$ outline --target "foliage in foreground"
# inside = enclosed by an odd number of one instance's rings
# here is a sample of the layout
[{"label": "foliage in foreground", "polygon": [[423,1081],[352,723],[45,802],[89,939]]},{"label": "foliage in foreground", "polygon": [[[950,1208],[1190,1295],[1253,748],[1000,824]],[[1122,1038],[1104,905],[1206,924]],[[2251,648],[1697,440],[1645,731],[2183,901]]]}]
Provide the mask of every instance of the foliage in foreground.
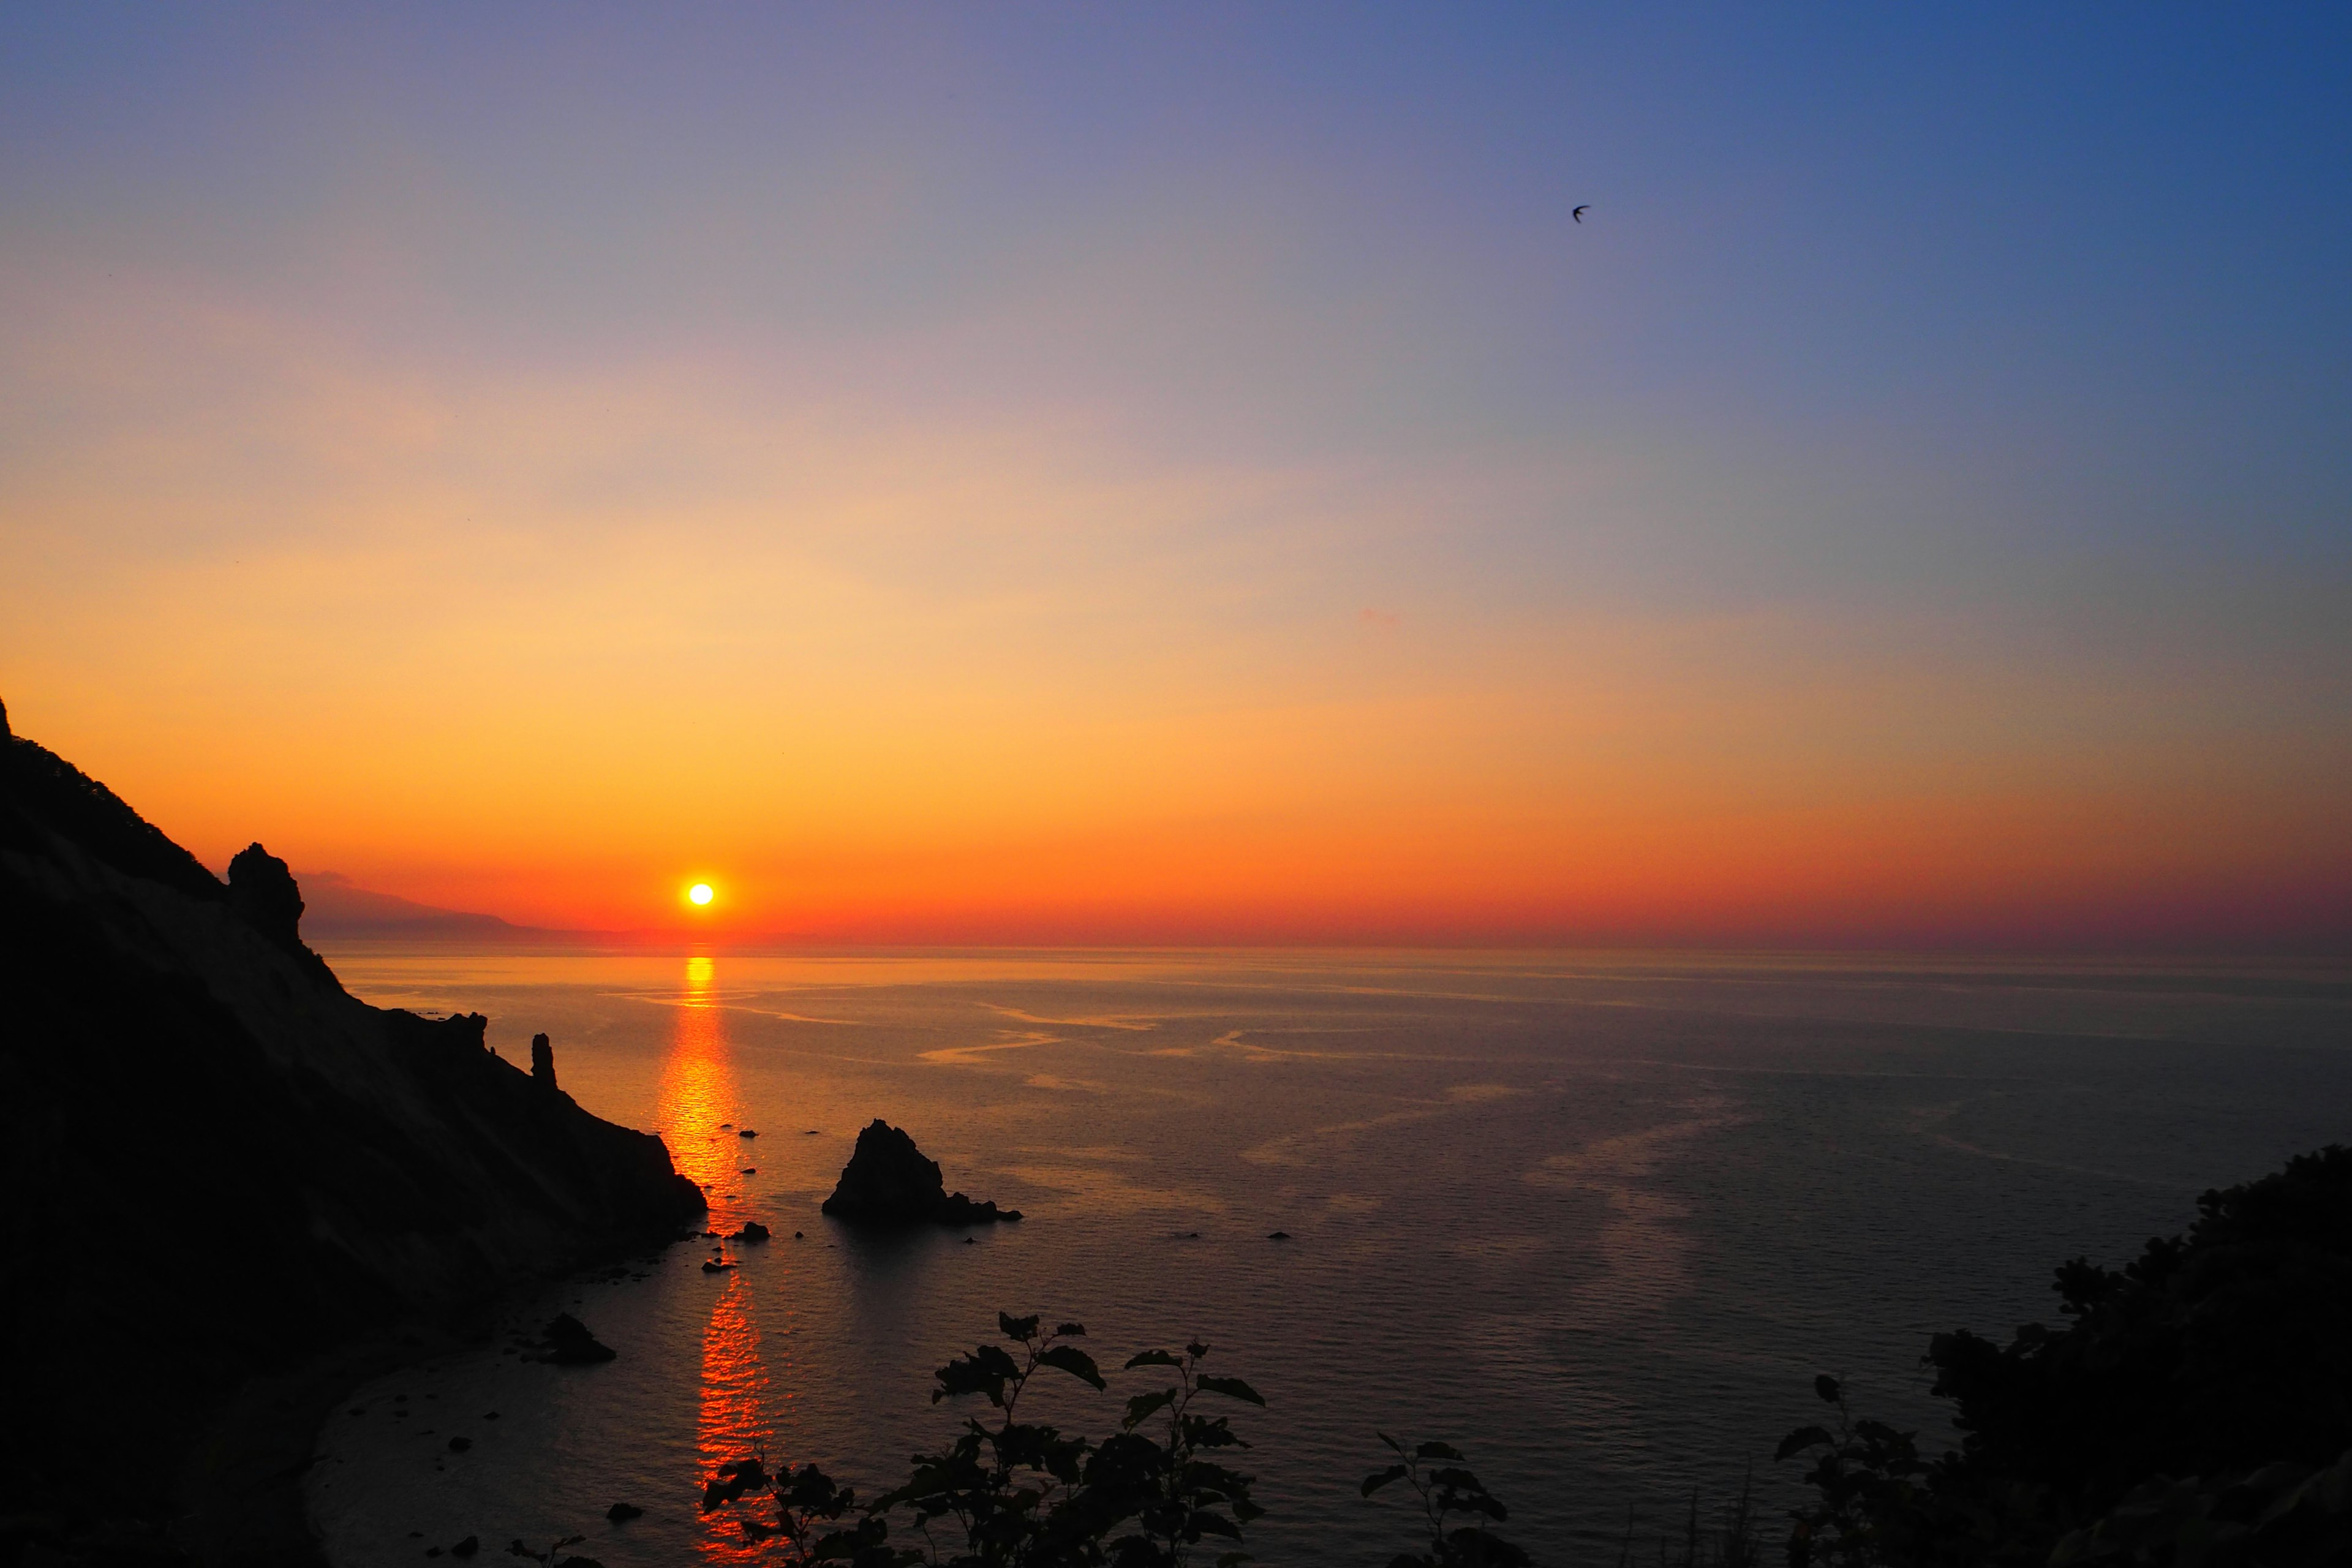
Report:
[{"label": "foliage in foreground", "polygon": [[1915,1435],[1851,1416],[1835,1380],[1817,1379],[1817,1393],[1836,1410],[1835,1425],[1801,1427],[1781,1445],[1780,1456],[1809,1455],[1814,1500],[1794,1515],[1791,1568],[2007,1568],[2023,1563],[2064,1568],[2308,1568],[2352,1563],[2352,1150],[2331,1145],[2256,1182],[2204,1194],[2186,1237],[2151,1239],[2137,1260],[2116,1271],[2076,1258],[2055,1271],[2064,1327],[2024,1326],[2005,1347],[1964,1331],[1936,1336],[1925,1359],[1936,1371],[1935,1394],[1956,1401],[1961,1447],[1931,1462],[1919,1456]]},{"label": "foliage in foreground", "polygon": [[[1090,1355],[1073,1342],[1085,1338],[1083,1325],[999,1314],[1003,1343],[983,1344],[939,1369],[932,1401],[982,1396],[994,1415],[970,1415],[952,1440],[938,1452],[916,1456],[914,1472],[898,1488],[865,1505],[813,1465],[770,1477],[758,1456],[726,1465],[705,1484],[704,1511],[752,1502],[738,1521],[749,1541],[767,1543],[785,1564],[841,1563],[855,1568],[1175,1568],[1202,1559],[1227,1568],[1245,1562],[1244,1529],[1263,1513],[1251,1498],[1253,1478],[1234,1467],[1246,1443],[1233,1428],[1229,1404],[1265,1405],[1248,1383],[1203,1370],[1210,1348],[1195,1341],[1179,1351],[1144,1350],[1120,1368],[1147,1384],[1127,1396],[1115,1432],[1099,1442],[1022,1417],[1022,1403],[1033,1381],[1051,1370],[1104,1393],[1109,1383]],[[1527,1568],[1528,1555],[1488,1529],[1508,1516],[1449,1445],[1424,1442],[1411,1449],[1382,1435],[1400,1462],[1365,1479],[1364,1497],[1402,1479],[1417,1498],[1428,1537],[1425,1552],[1397,1555],[1391,1568]],[[890,1518],[904,1514],[907,1538],[892,1540]]]},{"label": "foliage in foreground", "polygon": [[[1227,1461],[1247,1444],[1232,1430],[1230,1414],[1208,1414],[1220,1401],[1264,1405],[1265,1400],[1245,1382],[1204,1372],[1209,1347],[1194,1342],[1179,1352],[1149,1349],[1123,1365],[1156,1384],[1129,1396],[1115,1433],[1099,1442],[1022,1418],[1021,1403],[1033,1380],[1051,1370],[1102,1392],[1108,1383],[1090,1355],[1073,1342],[1085,1337],[1084,1326],[1065,1321],[1048,1331],[1038,1316],[998,1316],[1005,1344],[985,1343],[939,1369],[933,1401],[980,1395],[994,1409],[993,1417],[968,1416],[954,1439],[936,1453],[918,1456],[908,1479],[865,1508],[811,1465],[769,1481],[756,1458],[730,1466],[706,1488],[705,1509],[725,1506],[765,1486],[774,1520],[744,1519],[747,1536],[774,1541],[783,1561],[793,1563],[844,1563],[856,1568],[922,1563],[940,1568],[1046,1568],[1103,1563],[1117,1568],[1177,1568],[1209,1552],[1219,1565],[1240,1563],[1244,1527],[1262,1513],[1250,1498],[1252,1479]],[[891,1542],[887,1517],[903,1510],[919,1544]]]}]

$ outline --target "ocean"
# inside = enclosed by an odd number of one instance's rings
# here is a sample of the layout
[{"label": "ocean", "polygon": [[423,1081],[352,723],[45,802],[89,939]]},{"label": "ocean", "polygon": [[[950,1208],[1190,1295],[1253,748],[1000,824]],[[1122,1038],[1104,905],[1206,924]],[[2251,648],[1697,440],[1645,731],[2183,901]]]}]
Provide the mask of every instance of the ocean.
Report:
[{"label": "ocean", "polygon": [[[714,1230],[758,1219],[776,1233],[763,1247],[689,1239],[512,1305],[495,1341],[409,1368],[360,1389],[322,1431],[308,1499],[335,1564],[409,1564],[471,1535],[491,1554],[564,1539],[607,1566],[761,1562],[727,1514],[698,1511],[704,1478],[757,1449],[771,1467],[813,1462],[871,1497],[950,1435],[965,1412],[929,1401],[934,1368],[994,1335],[999,1310],[1083,1322],[1098,1362],[1196,1339],[1268,1405],[1231,1406],[1266,1515],[1249,1533],[1258,1561],[1377,1564],[1414,1543],[1404,1510],[1357,1489],[1387,1456],[1377,1434],[1452,1441],[1511,1512],[1504,1531],[1547,1563],[1617,1563],[1630,1528],[1639,1560],[1696,1504],[1707,1523],[1748,1487],[1776,1539],[1798,1468],[1771,1458],[1780,1435],[1818,1416],[1814,1374],[1845,1379],[1856,1410],[1918,1429],[1930,1452],[1954,1441],[1919,1363],[1930,1333],[1965,1326],[1993,1336],[2053,1315],[2053,1268],[2078,1254],[2112,1263],[2190,1222],[2199,1192],[2261,1176],[2291,1155],[2352,1135],[2352,973],[2340,966],[1642,954],[1284,952],[470,952],[350,942],[327,951],[349,988],[381,1005],[488,1014],[492,1047],[526,1065],[533,1032],[551,1034],[561,1086],[598,1115],[657,1132],[710,1197]],[[961,1191],[1024,1211],[1017,1226],[863,1236],[818,1216],[861,1126],[878,1117],[908,1131]],[[511,1343],[561,1310],[576,1314],[620,1359],[591,1368],[527,1363]],[[1066,1382],[1046,1408],[1067,1429],[1106,1436],[1141,1374],[1113,1374],[1108,1395]]]}]

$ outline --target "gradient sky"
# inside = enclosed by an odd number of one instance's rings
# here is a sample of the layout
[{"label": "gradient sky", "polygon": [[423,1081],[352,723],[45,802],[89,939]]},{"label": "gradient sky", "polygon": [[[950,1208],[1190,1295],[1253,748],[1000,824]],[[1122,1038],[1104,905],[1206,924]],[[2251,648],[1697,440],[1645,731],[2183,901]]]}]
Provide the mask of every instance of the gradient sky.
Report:
[{"label": "gradient sky", "polygon": [[0,13],[0,692],[17,728],[91,770],[215,866],[247,840],[384,891],[542,924],[675,927],[692,877],[719,885],[716,931],[882,940],[1449,940],[2343,947],[2352,930],[2352,7],[977,6],[11,7]]}]

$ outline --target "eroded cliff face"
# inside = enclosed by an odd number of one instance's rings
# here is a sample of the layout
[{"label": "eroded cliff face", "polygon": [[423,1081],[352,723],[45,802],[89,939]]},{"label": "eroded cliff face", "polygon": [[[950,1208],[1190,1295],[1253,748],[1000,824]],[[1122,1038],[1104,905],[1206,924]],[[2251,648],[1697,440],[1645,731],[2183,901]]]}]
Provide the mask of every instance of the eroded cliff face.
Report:
[{"label": "eroded cliff face", "polygon": [[11,1407],[0,1428],[0,1512],[91,1506],[134,1464],[148,1477],[245,1378],[388,1325],[443,1315],[518,1283],[674,1229],[704,1205],[657,1138],[606,1123],[485,1048],[480,1016],[434,1021],[360,1003],[299,939],[299,890],[259,845],[241,855],[226,886],[95,781],[0,724],[0,1375]]}]

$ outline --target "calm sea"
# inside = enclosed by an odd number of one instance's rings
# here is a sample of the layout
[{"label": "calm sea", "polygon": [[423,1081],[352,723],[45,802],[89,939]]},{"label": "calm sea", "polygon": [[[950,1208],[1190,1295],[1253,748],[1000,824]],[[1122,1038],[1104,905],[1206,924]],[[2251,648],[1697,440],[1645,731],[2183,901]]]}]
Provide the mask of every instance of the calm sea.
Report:
[{"label": "calm sea", "polygon": [[[1235,1410],[1269,1516],[1251,1535],[1261,1561],[1377,1563],[1406,1543],[1401,1514],[1356,1492],[1383,1457],[1375,1432],[1454,1440],[1511,1510],[1511,1530],[1546,1563],[1616,1563],[1630,1517],[1642,1538],[1753,1486],[1768,1510],[1790,1497],[1776,1439],[1815,1415],[1811,1375],[1842,1374],[1864,1409],[1948,1437],[1917,1363],[1930,1332],[1963,1325],[1998,1333],[2050,1313],[2052,1268],[2077,1253],[2112,1260],[2191,1218],[2195,1196],[2352,1131],[2352,975],[2339,968],[1570,955],[1090,952],[809,955],[477,954],[344,945],[329,955],[352,991],[390,1006],[488,1013],[494,1048],[524,1061],[533,1031],[552,1035],[562,1085],[593,1112],[658,1133],[710,1196],[718,1230],[760,1218],[777,1239],[725,1250],[740,1268],[706,1275],[709,1242],[679,1243],[622,1279],[569,1283],[509,1315],[520,1327],[568,1309],[621,1354],[602,1368],[527,1365],[497,1342],[371,1384],[329,1424],[310,1486],[314,1516],[338,1564],[409,1563],[471,1534],[490,1552],[571,1535],[607,1565],[758,1561],[736,1532],[697,1513],[702,1476],[754,1447],[877,1491],[959,1419],[927,1399],[933,1368],[992,1332],[999,1308],[1084,1321],[1099,1361],[1198,1337],[1270,1403]],[[862,1124],[878,1116],[908,1130],[961,1190],[1025,1210],[1020,1226],[877,1237],[848,1233],[817,1215]],[[1056,1402],[1066,1426],[1107,1433],[1122,1388]],[[646,1515],[609,1525],[616,1500]]]}]

